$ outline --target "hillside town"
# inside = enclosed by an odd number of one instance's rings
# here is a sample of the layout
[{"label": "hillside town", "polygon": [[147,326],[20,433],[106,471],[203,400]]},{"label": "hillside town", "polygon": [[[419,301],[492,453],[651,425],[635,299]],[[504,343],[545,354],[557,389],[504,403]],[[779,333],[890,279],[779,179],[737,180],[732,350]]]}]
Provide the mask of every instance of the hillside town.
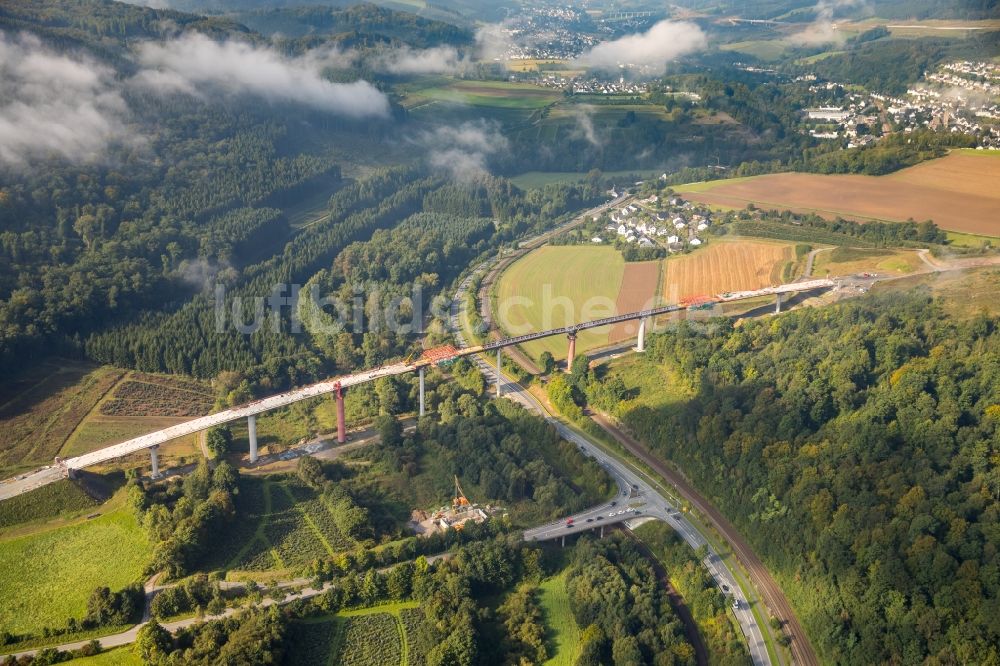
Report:
[{"label": "hillside town", "polygon": [[[1000,149],[1000,66],[985,62],[962,61],[943,65],[935,71],[925,74],[922,81],[910,87],[902,97],[895,97],[878,93],[845,93],[847,86],[834,82],[814,83],[809,86],[809,92],[817,95],[828,94],[831,100],[838,100],[840,104],[807,109],[802,112],[808,121],[815,124],[806,131],[816,139],[847,140],[847,147],[864,146],[876,140],[874,135],[895,132],[909,133],[921,129],[936,129],[976,136],[980,149]],[[815,80],[815,77],[801,77],[801,80]]]}]

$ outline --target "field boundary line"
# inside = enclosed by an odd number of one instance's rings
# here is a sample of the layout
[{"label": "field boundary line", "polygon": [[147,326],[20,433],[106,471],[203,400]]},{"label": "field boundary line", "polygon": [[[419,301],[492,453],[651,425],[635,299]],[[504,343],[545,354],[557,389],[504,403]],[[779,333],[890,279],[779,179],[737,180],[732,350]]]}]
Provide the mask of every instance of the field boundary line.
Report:
[{"label": "field boundary line", "polygon": [[[129,370],[122,373],[119,377],[95,402],[85,415],[81,417],[67,436],[60,444],[58,451],[58,455],[62,454],[63,450],[80,429],[84,423],[88,421],[95,415],[95,411],[99,412],[99,408],[109,399],[111,395],[133,372]],[[29,456],[33,454],[37,448],[37,445],[29,452]]]},{"label": "field boundary line", "polygon": [[312,517],[307,514],[305,510],[293,495],[288,487],[282,484],[282,489],[291,501],[296,510],[313,533],[323,545],[329,555],[332,557],[336,555],[336,553],[328,541],[319,529]]}]

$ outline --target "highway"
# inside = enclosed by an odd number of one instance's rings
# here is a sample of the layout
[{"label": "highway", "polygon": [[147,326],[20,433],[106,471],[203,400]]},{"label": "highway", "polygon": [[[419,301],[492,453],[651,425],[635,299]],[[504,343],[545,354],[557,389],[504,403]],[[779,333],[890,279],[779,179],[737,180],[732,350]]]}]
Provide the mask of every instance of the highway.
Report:
[{"label": "highway", "polygon": [[[524,388],[501,374],[500,384],[502,395],[547,420],[564,439],[576,445],[583,454],[594,458],[616,482],[618,493],[615,499],[546,525],[527,530],[524,534],[525,540],[545,540],[597,529],[602,525],[649,517],[665,521],[695,550],[705,545],[707,553],[703,563],[720,588],[729,592],[738,603],[734,613],[744,634],[752,661],[757,666],[772,664],[760,626],[732,573],[707,541],[678,509],[677,503],[659,493],[634,470],[607,454],[588,439],[548,414],[544,407]],[[466,318],[467,290],[475,274],[471,273],[459,284],[450,313],[452,330],[461,347],[468,347],[462,323]],[[480,354],[469,357],[486,377],[491,390],[495,390],[496,368]],[[574,523],[570,528],[565,525],[571,517]],[[484,269],[488,263],[479,266],[478,270]]]}]

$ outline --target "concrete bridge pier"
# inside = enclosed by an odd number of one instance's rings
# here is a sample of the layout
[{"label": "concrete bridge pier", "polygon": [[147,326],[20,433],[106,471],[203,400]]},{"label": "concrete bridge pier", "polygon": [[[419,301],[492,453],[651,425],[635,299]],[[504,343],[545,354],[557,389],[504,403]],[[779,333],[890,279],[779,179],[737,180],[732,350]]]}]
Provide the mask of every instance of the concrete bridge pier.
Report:
[{"label": "concrete bridge pier", "polygon": [[635,349],[636,352],[644,352],[645,348],[645,337],[647,318],[640,318],[638,333],[637,345]]},{"label": "concrete bridge pier", "polygon": [[604,535],[604,529],[603,524],[600,529],[600,536],[599,538],[603,539]]},{"label": "concrete bridge pier", "polygon": [[343,392],[339,382],[335,389],[337,424],[337,441],[342,444],[346,442],[346,429],[345,410]]},{"label": "concrete bridge pier", "polygon": [[568,350],[567,354],[566,367],[565,371],[568,373],[572,373],[572,366],[575,358],[576,346],[576,332],[572,332],[568,334]]},{"label": "concrete bridge pier", "polygon": [[776,296],[776,301],[775,314],[779,314],[781,311],[782,295],[783,294],[779,293]]},{"label": "concrete bridge pier", "polygon": [[151,459],[151,478],[158,478],[160,474],[158,453],[159,445],[155,445],[149,448]]},{"label": "concrete bridge pier", "polygon": [[565,536],[564,534],[561,538],[561,547],[565,547]]},{"label": "concrete bridge pier", "polygon": [[502,377],[501,373],[502,363],[502,347],[497,347],[496,374],[495,378],[496,390],[496,397],[498,398],[502,396]]},{"label": "concrete bridge pier", "polygon": [[254,465],[258,459],[258,446],[256,426],[256,415],[250,415],[248,418],[248,429],[249,451],[249,462]]},{"label": "concrete bridge pier", "polygon": [[424,367],[420,367],[418,372],[419,378],[419,416],[422,417],[425,415],[425,371]]}]

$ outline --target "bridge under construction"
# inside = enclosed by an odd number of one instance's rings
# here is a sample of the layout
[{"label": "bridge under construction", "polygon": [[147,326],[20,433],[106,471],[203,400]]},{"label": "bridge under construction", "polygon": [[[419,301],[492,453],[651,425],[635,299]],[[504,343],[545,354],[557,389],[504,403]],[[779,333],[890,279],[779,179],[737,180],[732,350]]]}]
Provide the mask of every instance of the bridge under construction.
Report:
[{"label": "bridge under construction", "polygon": [[109,462],[145,450],[150,452],[152,477],[160,476],[158,446],[172,440],[241,419],[248,419],[249,463],[256,464],[258,457],[256,417],[260,414],[287,406],[299,401],[331,393],[336,401],[337,439],[340,443],[346,442],[346,422],[344,404],[344,392],[351,387],[380,379],[415,372],[419,374],[419,415],[425,414],[424,374],[428,367],[472,355],[496,351],[496,394],[501,395],[501,355],[504,348],[539,339],[561,335],[567,336],[566,370],[571,369],[576,353],[576,336],[579,331],[635,320],[639,321],[636,351],[644,351],[647,323],[655,317],[685,310],[702,308],[716,304],[772,296],[776,297],[776,312],[780,312],[782,300],[786,295],[831,289],[839,286],[839,282],[827,279],[820,279],[790,283],[751,291],[729,292],[715,296],[618,315],[539,332],[504,338],[478,345],[460,348],[448,346],[425,350],[417,360],[400,362],[302,387],[184,422],[75,457],[56,460],[54,465],[0,483],[0,500],[16,495],[68,476],[73,476],[76,471]]}]

